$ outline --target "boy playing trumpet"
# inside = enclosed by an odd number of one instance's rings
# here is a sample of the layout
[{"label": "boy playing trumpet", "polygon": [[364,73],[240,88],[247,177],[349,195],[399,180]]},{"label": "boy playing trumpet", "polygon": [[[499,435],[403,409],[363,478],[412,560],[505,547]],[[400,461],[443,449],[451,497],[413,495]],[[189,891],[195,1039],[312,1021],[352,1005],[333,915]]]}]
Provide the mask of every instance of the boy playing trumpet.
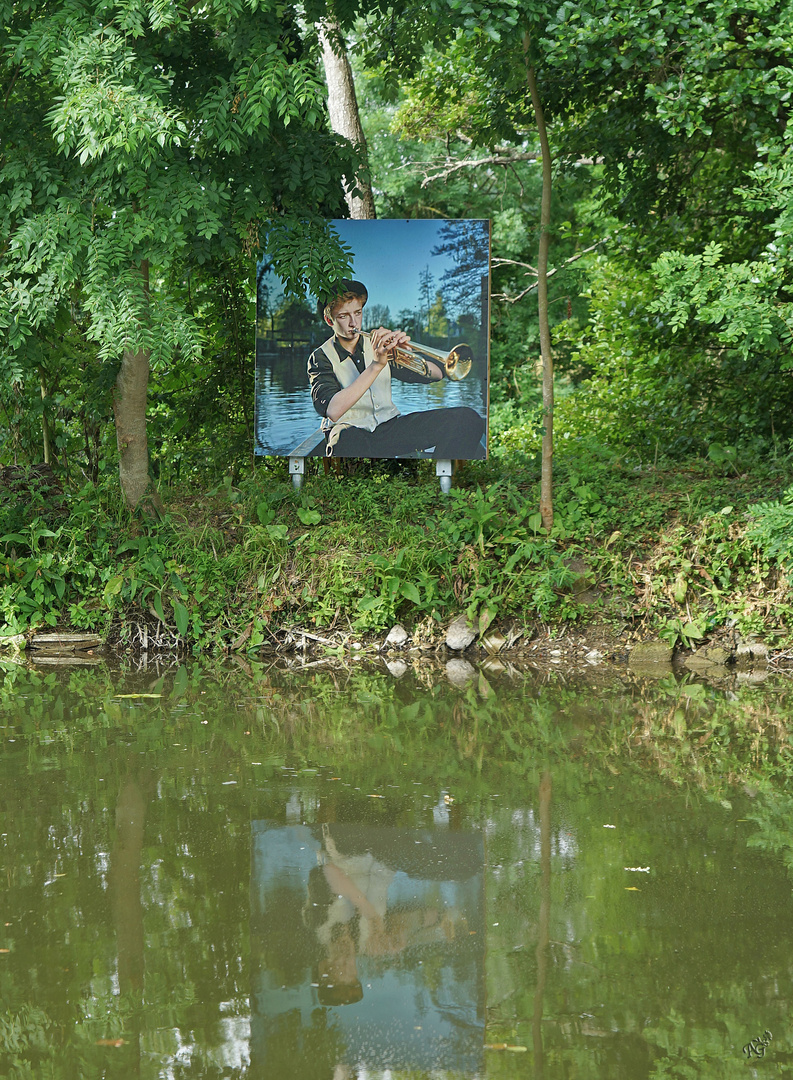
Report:
[{"label": "boy playing trumpet", "polygon": [[427,383],[441,380],[446,375],[440,364],[430,359],[424,361],[425,374],[405,368],[392,360],[392,350],[410,345],[410,339],[404,332],[379,328],[364,336],[362,332],[363,309],[369,297],[363,283],[346,279],[339,282],[338,290],[323,307],[323,318],[334,334],[308,358],[308,373],[314,407],[322,418],[322,427],[326,434],[326,456],[338,457],[385,458],[408,456],[420,451],[432,451],[431,456],[438,459],[473,459],[486,457],[481,441],[486,422],[475,410],[467,407],[444,408],[401,414],[392,401],[391,378],[413,383]]}]

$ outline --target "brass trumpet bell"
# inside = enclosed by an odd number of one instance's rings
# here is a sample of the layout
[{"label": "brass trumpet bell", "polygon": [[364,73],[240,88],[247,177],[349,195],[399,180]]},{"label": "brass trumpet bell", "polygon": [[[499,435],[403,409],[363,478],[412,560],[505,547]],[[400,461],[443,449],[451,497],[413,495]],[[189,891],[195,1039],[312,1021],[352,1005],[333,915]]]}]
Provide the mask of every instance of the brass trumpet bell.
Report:
[{"label": "brass trumpet bell", "polygon": [[[390,350],[388,354],[390,362],[423,375],[429,374],[425,361],[430,360],[440,366],[448,378],[454,381],[461,381],[469,374],[473,361],[473,351],[467,344],[461,343],[454,346],[448,353],[416,342],[411,342],[410,346],[400,346]],[[361,331],[361,336],[368,338],[372,337],[369,332]]]},{"label": "brass trumpet bell", "polygon": [[448,378],[454,381],[460,381],[468,375],[471,369],[473,361],[473,351],[467,344],[461,343],[454,346],[448,354],[424,345],[411,343],[410,352],[422,358],[427,358],[432,360],[444,370]]}]

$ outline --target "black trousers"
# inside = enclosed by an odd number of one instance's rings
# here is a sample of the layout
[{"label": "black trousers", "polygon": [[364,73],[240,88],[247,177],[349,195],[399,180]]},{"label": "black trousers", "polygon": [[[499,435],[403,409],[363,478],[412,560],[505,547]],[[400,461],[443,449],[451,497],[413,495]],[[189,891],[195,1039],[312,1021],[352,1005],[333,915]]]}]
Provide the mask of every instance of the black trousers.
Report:
[{"label": "black trousers", "polygon": [[371,432],[361,428],[349,427],[341,431],[335,446],[329,450],[328,457],[390,458],[410,455],[420,451],[432,450],[432,457],[438,459],[483,459],[486,455],[481,440],[485,430],[485,421],[474,409],[467,407],[452,407],[401,415],[383,423]]}]

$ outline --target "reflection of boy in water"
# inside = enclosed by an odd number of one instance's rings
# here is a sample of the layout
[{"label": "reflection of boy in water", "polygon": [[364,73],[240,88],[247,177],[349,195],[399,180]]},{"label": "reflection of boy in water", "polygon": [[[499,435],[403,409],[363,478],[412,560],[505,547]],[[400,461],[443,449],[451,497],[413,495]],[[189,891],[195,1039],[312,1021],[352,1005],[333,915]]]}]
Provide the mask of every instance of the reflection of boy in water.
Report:
[{"label": "reflection of boy in water", "polygon": [[326,826],[323,830],[324,849],[321,864],[310,871],[305,915],[307,924],[313,928],[323,949],[323,954],[314,971],[320,1004],[331,1005],[349,1004],[361,1000],[363,993],[357,970],[357,956],[384,957],[401,954],[407,947],[453,940],[458,927],[453,913],[433,907],[387,909],[387,893],[395,872],[376,860],[371,853],[343,855],[338,850]]},{"label": "reflection of boy in water", "polygon": [[313,970],[313,981],[318,984],[318,998],[321,1005],[342,1005],[357,1002],[363,997],[363,990],[357,972],[355,935],[357,931],[357,916],[347,921],[341,921],[328,925],[327,914],[335,899],[330,890],[323,866],[312,869],[309,874],[308,899],[305,914],[307,924],[314,929],[323,946],[323,954]]}]

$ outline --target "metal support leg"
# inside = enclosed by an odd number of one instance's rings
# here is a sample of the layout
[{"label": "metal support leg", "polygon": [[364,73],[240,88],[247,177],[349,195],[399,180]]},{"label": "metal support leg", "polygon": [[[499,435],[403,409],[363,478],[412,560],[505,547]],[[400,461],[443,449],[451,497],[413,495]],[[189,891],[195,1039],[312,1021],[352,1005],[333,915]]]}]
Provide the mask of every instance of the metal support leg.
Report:
[{"label": "metal support leg", "polygon": [[451,460],[443,459],[436,460],[436,475],[439,479],[442,493],[448,494],[451,489],[453,466]]},{"label": "metal support leg", "polygon": [[298,491],[302,486],[305,468],[305,459],[301,457],[289,457],[289,472],[292,478],[293,486]]}]

